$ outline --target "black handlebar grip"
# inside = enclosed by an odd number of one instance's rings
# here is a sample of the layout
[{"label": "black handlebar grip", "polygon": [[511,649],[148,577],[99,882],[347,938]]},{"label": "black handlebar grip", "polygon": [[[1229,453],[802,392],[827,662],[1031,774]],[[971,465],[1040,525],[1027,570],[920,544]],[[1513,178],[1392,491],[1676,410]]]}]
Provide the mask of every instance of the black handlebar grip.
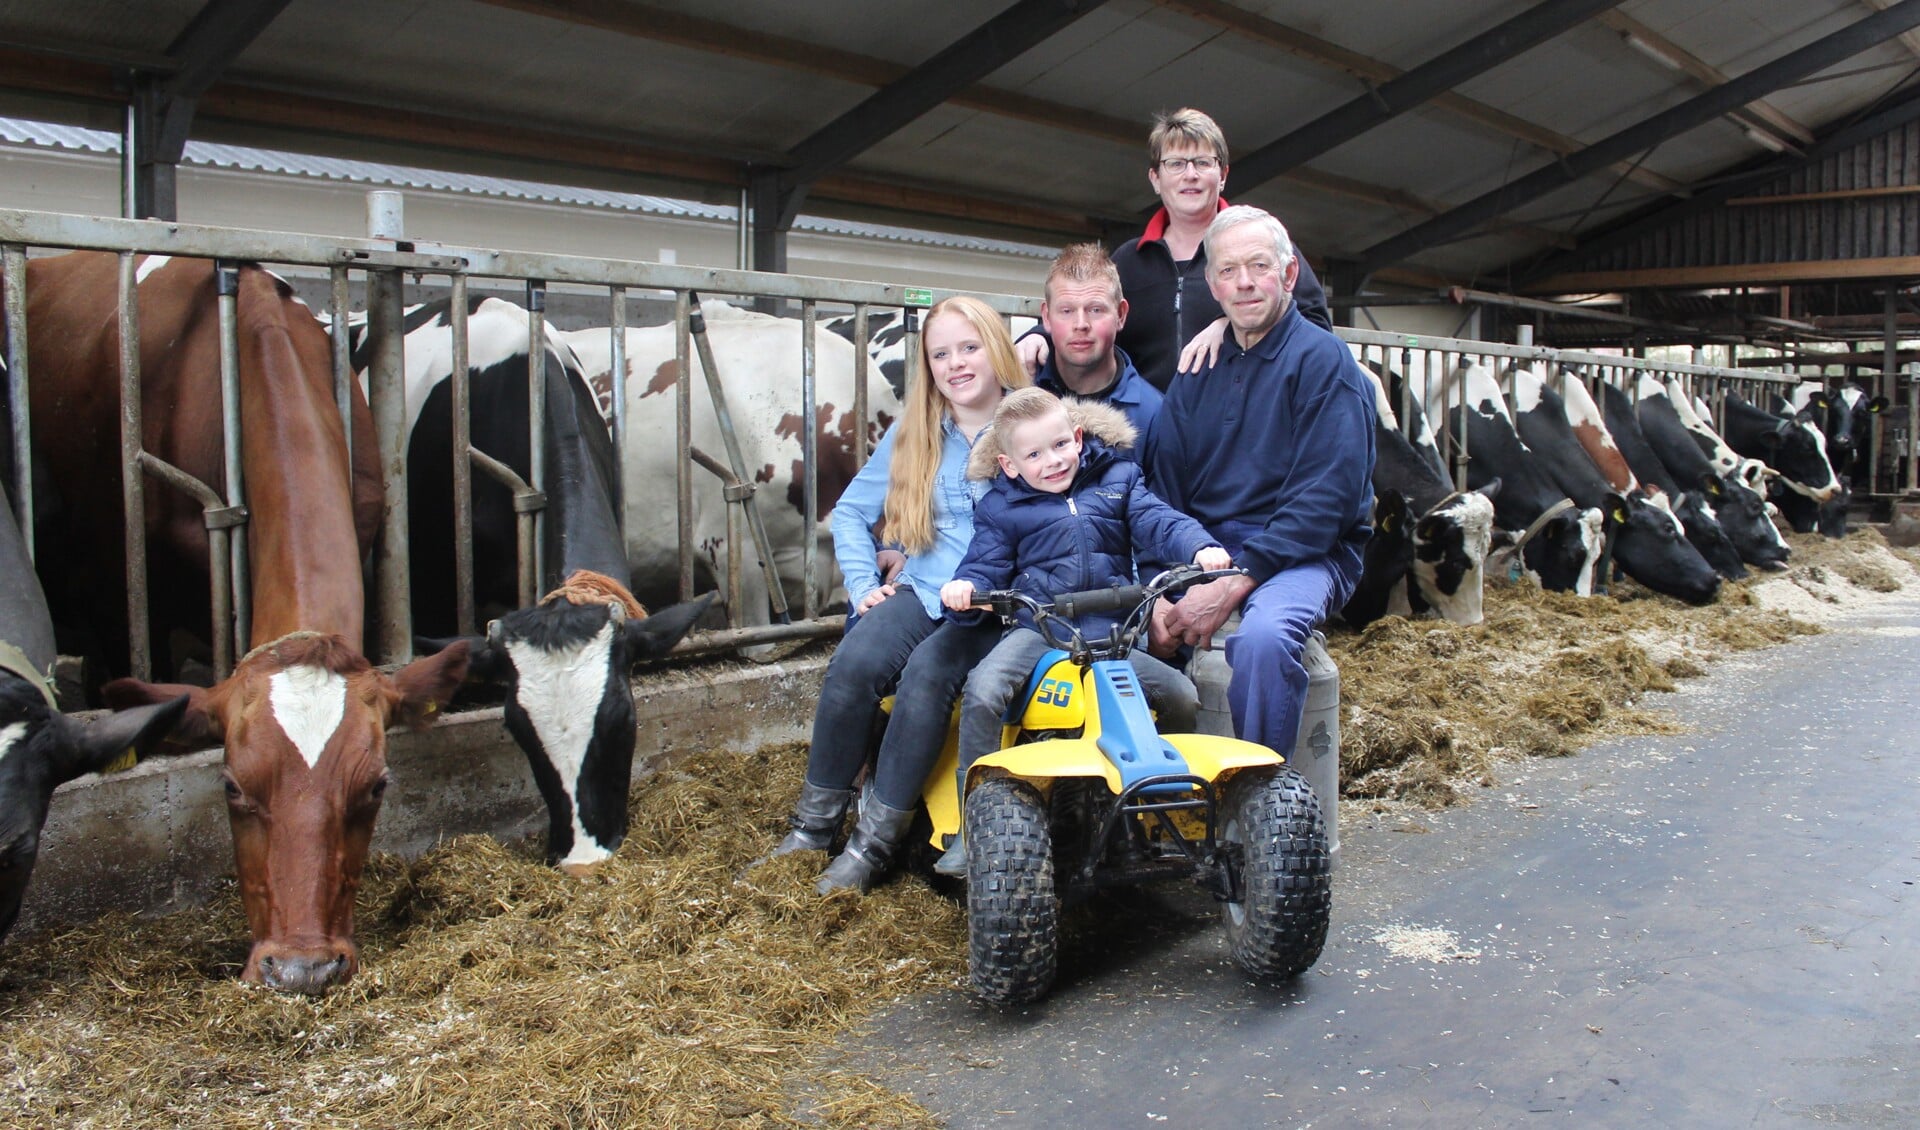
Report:
[{"label": "black handlebar grip", "polygon": [[1139,584],[1119,587],[1063,594],[1053,599],[1053,610],[1056,614],[1068,617],[1133,608],[1146,598],[1146,588]]}]

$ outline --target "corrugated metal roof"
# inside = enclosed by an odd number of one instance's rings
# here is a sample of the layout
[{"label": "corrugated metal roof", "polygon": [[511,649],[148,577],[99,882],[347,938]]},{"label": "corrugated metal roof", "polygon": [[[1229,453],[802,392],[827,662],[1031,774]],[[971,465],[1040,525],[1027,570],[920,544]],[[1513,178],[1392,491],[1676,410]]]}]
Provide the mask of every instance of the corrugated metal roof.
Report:
[{"label": "corrugated metal roof", "polygon": [[[737,223],[738,208],[656,196],[457,173],[376,162],[332,158],[190,140],[184,149],[184,164],[393,187],[410,188],[623,211],[732,224]],[[794,222],[797,230],[1048,260],[1055,254],[1055,248],[1011,241],[952,235],[915,229],[803,215]],[[114,132],[14,118],[0,118],[0,143],[119,155],[122,138]]]}]

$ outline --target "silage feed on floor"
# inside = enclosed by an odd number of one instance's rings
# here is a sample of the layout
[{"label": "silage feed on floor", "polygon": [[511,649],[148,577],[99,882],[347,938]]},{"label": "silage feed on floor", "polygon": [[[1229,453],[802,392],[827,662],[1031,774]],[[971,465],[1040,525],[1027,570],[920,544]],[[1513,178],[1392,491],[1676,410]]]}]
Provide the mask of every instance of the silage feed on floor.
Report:
[{"label": "silage feed on floor", "polygon": [[820,1067],[822,1048],[861,1015],[901,994],[955,988],[965,965],[961,909],[914,880],[894,883],[864,899],[846,891],[822,900],[811,889],[823,857],[807,852],[743,870],[776,839],[775,825],[797,787],[805,751],[789,747],[751,756],[694,757],[638,785],[634,833],[613,862],[584,883],[544,867],[537,844],[504,845],[483,836],[462,837],[411,863],[386,855],[371,862],[359,897],[362,970],[349,985],[315,1001],[238,985],[248,932],[236,897],[153,921],[112,918],[7,948],[0,983],[0,1124],[100,1127],[435,1126],[485,1127],[933,1126],[919,1106],[859,1076]]},{"label": "silage feed on floor", "polygon": [[[821,856],[803,853],[746,870],[778,838],[805,759],[800,747],[685,759],[636,785],[633,833],[612,864],[584,882],[544,867],[537,846],[464,836],[413,862],[379,856],[370,863],[359,900],[362,973],[348,986],[316,1001],[245,987],[234,981],[246,953],[246,922],[231,891],[209,906],[154,920],[111,918],[52,935],[13,938],[0,953],[0,1125],[91,1127],[622,1127],[934,1126],[937,1120],[911,1100],[840,1066],[832,1051],[843,1032],[899,995],[958,990],[965,970],[963,910],[910,878],[866,896],[812,894]],[[1673,727],[1655,695],[1730,653],[1779,643],[1916,583],[1915,557],[1866,530],[1839,542],[1796,536],[1790,569],[1726,588],[1718,604],[1696,610],[1622,582],[1610,598],[1582,599],[1511,584],[1489,589],[1485,623],[1471,627],[1388,618],[1362,631],[1329,633],[1342,678],[1343,793],[1354,803],[1458,804],[1513,758],[1566,755],[1599,735]]]}]

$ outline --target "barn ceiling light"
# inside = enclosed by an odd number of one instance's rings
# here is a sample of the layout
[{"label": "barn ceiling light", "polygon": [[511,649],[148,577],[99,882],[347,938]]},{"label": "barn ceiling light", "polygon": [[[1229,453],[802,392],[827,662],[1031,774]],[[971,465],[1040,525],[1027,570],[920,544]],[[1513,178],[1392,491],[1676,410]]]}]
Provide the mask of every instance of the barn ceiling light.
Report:
[{"label": "barn ceiling light", "polygon": [[1661,45],[1646,40],[1631,32],[1624,32],[1621,37],[1628,46],[1669,69],[1676,70],[1684,69],[1682,62]]},{"label": "barn ceiling light", "polygon": [[1788,147],[1785,142],[1771,134],[1748,125],[1743,131],[1748,139],[1761,146],[1776,153],[1784,153]]}]

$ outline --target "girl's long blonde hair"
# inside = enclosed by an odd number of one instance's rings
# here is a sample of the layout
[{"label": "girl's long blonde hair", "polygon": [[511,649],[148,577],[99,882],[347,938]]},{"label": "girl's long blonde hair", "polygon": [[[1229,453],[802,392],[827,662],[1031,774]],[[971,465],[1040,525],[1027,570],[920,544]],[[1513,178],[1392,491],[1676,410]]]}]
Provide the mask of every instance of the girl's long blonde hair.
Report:
[{"label": "girl's long blonde hair", "polygon": [[[920,367],[914,383],[907,391],[903,415],[894,442],[884,511],[887,536],[910,554],[924,552],[934,544],[932,493],[943,445],[943,420],[949,413],[948,403],[932,378],[923,331],[920,353]],[[934,319],[949,313],[965,318],[979,337],[1002,391],[1031,386],[1031,381],[1016,354],[1011,339],[998,314],[977,298],[962,295],[946,298],[931,308],[924,324],[929,327]]]}]

